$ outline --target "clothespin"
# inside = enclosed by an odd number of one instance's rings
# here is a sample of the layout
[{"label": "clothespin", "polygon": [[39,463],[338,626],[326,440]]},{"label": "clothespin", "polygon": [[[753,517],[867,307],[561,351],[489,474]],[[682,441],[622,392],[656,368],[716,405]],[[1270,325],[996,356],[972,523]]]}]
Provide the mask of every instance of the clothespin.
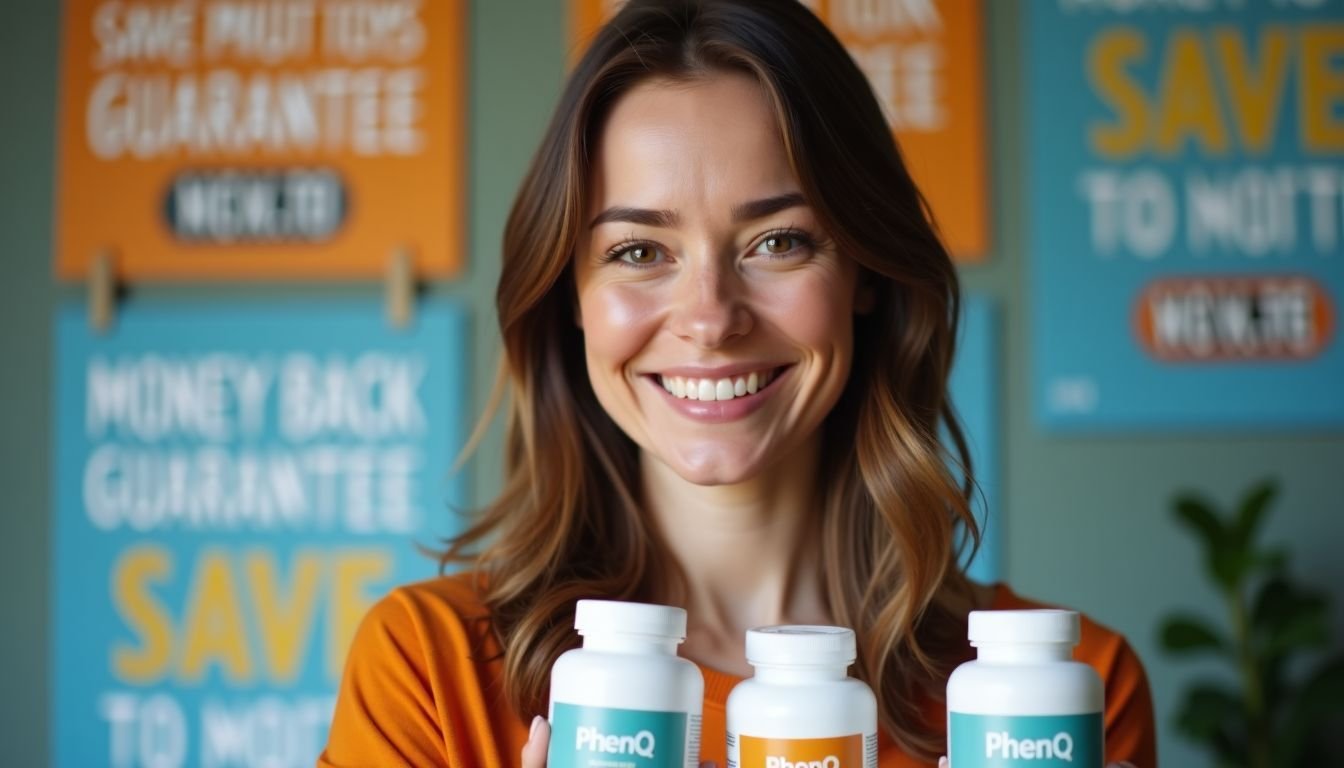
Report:
[{"label": "clothespin", "polygon": [[98,251],[91,262],[88,283],[88,313],[90,328],[99,333],[106,333],[115,321],[117,290],[114,252],[110,249],[105,248]]},{"label": "clothespin", "polygon": [[389,259],[385,277],[385,297],[388,323],[394,328],[403,329],[412,324],[414,317],[415,294],[416,290],[412,255],[409,248],[403,246],[395,249]]}]

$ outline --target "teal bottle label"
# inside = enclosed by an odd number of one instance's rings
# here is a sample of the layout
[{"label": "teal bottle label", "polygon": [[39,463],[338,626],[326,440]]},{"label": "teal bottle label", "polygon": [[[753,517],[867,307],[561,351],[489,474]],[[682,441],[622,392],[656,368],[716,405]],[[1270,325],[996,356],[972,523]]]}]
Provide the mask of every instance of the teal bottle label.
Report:
[{"label": "teal bottle label", "polygon": [[1103,729],[1101,713],[1058,716],[1009,716],[975,715],[952,712],[949,716],[949,759],[954,768],[1101,768],[1103,761]]},{"label": "teal bottle label", "polygon": [[686,751],[688,716],[685,712],[667,712],[591,707],[554,702],[551,720],[552,733],[548,755],[548,768],[683,768],[687,763]]}]

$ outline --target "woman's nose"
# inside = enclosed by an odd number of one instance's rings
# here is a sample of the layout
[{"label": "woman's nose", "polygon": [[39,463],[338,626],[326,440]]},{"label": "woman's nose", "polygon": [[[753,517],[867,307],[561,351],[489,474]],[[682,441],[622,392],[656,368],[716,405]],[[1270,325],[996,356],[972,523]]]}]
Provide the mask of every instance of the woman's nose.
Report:
[{"label": "woman's nose", "polygon": [[745,301],[745,293],[741,278],[731,266],[715,263],[691,265],[680,277],[670,321],[671,330],[680,337],[702,348],[716,349],[750,332],[753,321],[751,313]]}]

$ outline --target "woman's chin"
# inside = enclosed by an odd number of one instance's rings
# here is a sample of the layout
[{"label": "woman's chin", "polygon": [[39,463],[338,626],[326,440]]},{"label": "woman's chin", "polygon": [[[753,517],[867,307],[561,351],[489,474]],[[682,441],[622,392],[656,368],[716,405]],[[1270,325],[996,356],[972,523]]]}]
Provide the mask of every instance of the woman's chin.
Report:
[{"label": "woman's chin", "polygon": [[702,486],[713,486],[734,485],[749,481],[760,475],[763,464],[759,455],[744,456],[734,455],[730,452],[715,451],[710,453],[678,457],[677,461],[667,462],[671,469],[681,478],[689,483]]}]

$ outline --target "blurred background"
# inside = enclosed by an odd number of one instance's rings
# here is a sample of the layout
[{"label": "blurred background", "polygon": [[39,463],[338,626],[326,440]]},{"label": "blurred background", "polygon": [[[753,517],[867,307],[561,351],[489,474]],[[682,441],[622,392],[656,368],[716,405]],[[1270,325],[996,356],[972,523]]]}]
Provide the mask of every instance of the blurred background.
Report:
[{"label": "blurred background", "polygon": [[[3,485],[10,500],[0,521],[4,763],[17,766],[310,765],[322,742],[346,640],[364,609],[394,584],[432,576],[435,564],[415,549],[459,528],[466,511],[490,498],[500,483],[498,427],[462,473],[449,469],[488,397],[498,356],[493,300],[503,219],[583,36],[610,10],[595,0],[183,0],[13,0],[0,9],[0,207]],[[1163,765],[1213,766],[1218,733],[1243,713],[1245,662],[1284,676],[1258,702],[1289,720],[1310,715],[1292,694],[1308,688],[1341,711],[1342,672],[1323,665],[1344,639],[1344,350],[1337,325],[1344,288],[1344,0],[1145,2],[1141,0],[826,0],[812,3],[863,65],[961,268],[969,304],[953,390],[973,441],[989,537],[972,573],[1042,600],[1078,608],[1127,635],[1146,663],[1156,702]]]}]

